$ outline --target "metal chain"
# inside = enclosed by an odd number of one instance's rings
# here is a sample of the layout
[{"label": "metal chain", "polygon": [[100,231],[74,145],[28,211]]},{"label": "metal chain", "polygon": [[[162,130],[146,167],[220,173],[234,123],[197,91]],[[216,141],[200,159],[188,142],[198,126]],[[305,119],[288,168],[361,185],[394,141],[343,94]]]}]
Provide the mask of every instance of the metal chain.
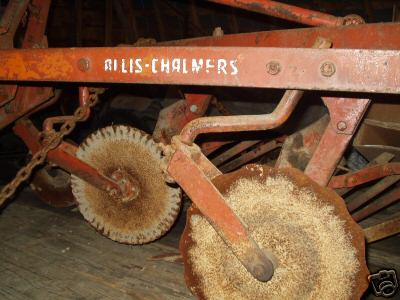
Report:
[{"label": "metal chain", "polygon": [[85,121],[86,111],[98,102],[98,95],[102,90],[91,89],[92,92],[89,96],[88,102],[83,106],[79,106],[71,117],[62,124],[59,131],[57,132],[53,130],[49,132],[42,131],[40,134],[42,143],[41,149],[35,153],[29,163],[20,169],[13,180],[5,186],[2,189],[0,193],[0,207],[10,197],[13,195],[20,184],[28,179],[35,167],[42,164],[45,160],[49,151],[57,147],[62,141],[65,136],[72,132],[75,127],[77,122],[81,121]]}]

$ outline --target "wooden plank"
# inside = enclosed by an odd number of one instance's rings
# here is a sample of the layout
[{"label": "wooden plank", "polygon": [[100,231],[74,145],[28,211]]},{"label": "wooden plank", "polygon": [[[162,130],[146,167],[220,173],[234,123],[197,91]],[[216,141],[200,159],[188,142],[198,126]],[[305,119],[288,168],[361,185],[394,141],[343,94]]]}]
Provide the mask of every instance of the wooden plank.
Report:
[{"label": "wooden plank", "polygon": [[0,299],[46,299],[50,298],[67,299],[194,299],[186,288],[183,278],[183,265],[179,263],[173,263],[160,260],[152,260],[152,257],[170,253],[177,252],[177,242],[178,234],[173,232],[174,246],[170,246],[172,241],[160,241],[142,246],[132,246],[119,244],[108,239],[95,232],[78,214],[62,210],[50,210],[35,206],[22,200],[14,203],[5,210],[0,219],[0,237],[2,241],[0,248],[0,271]]},{"label": "wooden plank", "polygon": [[394,217],[379,224],[364,229],[364,232],[367,242],[370,243],[386,238],[390,236],[395,235],[400,233],[400,214],[396,214],[398,215]]},{"label": "wooden plank", "polygon": [[[185,221],[182,217],[172,231],[165,237],[154,243],[141,246],[129,246],[116,243],[102,236],[83,220],[78,212],[67,209],[54,209],[43,205],[30,194],[24,192],[2,212],[0,219],[0,286],[0,299],[180,299],[194,299],[185,286],[183,276],[183,264],[153,258],[164,254],[177,253],[178,240]],[[368,264],[372,272],[385,268],[394,268],[400,271],[400,237],[396,236],[371,244],[368,249]],[[388,214],[395,208],[388,208]]]}]

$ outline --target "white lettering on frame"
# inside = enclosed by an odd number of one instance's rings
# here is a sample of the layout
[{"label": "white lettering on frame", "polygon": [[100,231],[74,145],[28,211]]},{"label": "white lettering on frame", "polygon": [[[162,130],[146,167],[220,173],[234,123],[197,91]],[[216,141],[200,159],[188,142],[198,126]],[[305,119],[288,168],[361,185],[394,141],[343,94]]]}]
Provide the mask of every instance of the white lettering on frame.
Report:
[{"label": "white lettering on frame", "polygon": [[159,73],[168,75],[173,73],[186,74],[214,74],[224,76],[236,76],[239,72],[238,61],[235,59],[227,59],[221,58],[217,59],[213,58],[194,58],[190,59],[184,58],[163,58],[158,58],[147,59],[141,58],[123,58],[119,59],[113,58],[106,58],[104,61],[104,70],[107,72],[116,72],[126,74],[140,74],[146,72],[146,73],[157,74]]}]

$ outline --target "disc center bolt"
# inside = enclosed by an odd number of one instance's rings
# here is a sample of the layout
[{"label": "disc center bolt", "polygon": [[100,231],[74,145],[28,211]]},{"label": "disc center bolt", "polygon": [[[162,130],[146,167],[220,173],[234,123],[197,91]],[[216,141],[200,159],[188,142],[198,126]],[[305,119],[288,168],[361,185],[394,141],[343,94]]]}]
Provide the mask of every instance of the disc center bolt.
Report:
[{"label": "disc center bolt", "polygon": [[120,188],[121,193],[120,197],[122,202],[126,203],[130,202],[134,200],[139,196],[140,192],[140,185],[138,180],[137,180],[127,172],[121,169],[118,169],[111,174],[111,178],[115,181],[116,181]]}]

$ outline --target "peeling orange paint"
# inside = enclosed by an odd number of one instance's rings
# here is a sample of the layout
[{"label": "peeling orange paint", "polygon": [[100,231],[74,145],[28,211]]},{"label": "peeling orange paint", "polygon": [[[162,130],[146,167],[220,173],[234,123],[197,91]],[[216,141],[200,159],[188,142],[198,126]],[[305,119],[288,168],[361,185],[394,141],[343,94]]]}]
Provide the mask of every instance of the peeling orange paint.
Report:
[{"label": "peeling orange paint", "polygon": [[11,80],[16,79],[22,74],[29,78],[35,79],[39,79],[40,75],[29,67],[29,64],[23,57],[20,53],[16,53],[11,56],[0,56],[0,63],[2,67],[0,69],[0,77],[6,77]]},{"label": "peeling orange paint", "polygon": [[[207,85],[296,89],[306,90],[310,89],[338,91],[400,93],[400,76],[396,70],[400,64],[400,51],[394,50],[327,49],[322,51],[317,49],[297,48],[249,47],[177,47],[109,48],[98,48],[33,49],[27,50],[0,50],[0,81],[44,81],[129,83]],[[119,67],[112,70],[105,69],[105,60],[112,59],[117,62],[131,57],[144,59],[142,65],[150,65],[131,75]],[[191,61],[195,59],[203,59],[206,67],[199,69],[195,69],[188,64],[188,72],[172,70],[163,72],[160,68],[160,62],[163,58],[169,61],[176,59]],[[329,78],[323,77],[319,67],[322,61],[334,61],[337,69],[335,75]],[[219,72],[218,66],[211,64],[213,60],[230,62],[235,61],[234,72]],[[281,63],[282,69],[280,73],[275,75],[268,74],[265,67],[271,58]],[[87,69],[83,70],[78,67],[78,63],[84,57],[89,63]],[[152,71],[151,63],[158,58],[156,71]],[[385,85],[381,84],[383,76]],[[229,68],[231,64],[224,63]]]},{"label": "peeling orange paint", "polygon": [[0,77],[9,79],[10,80],[15,80],[22,76],[28,80],[39,80],[43,78],[47,78],[56,80],[60,77],[66,76],[74,71],[74,69],[68,61],[66,61],[62,53],[54,53],[51,55],[47,55],[45,58],[40,55],[33,55],[29,58],[22,52],[15,51],[10,55],[1,55],[0,62],[1,66],[0,71]]},{"label": "peeling orange paint", "polygon": [[39,72],[53,78],[58,78],[73,73],[74,69],[69,62],[66,61],[64,56],[60,53],[58,53],[51,56],[50,55],[48,60],[42,60],[43,64],[37,66],[38,68],[38,72]]}]

